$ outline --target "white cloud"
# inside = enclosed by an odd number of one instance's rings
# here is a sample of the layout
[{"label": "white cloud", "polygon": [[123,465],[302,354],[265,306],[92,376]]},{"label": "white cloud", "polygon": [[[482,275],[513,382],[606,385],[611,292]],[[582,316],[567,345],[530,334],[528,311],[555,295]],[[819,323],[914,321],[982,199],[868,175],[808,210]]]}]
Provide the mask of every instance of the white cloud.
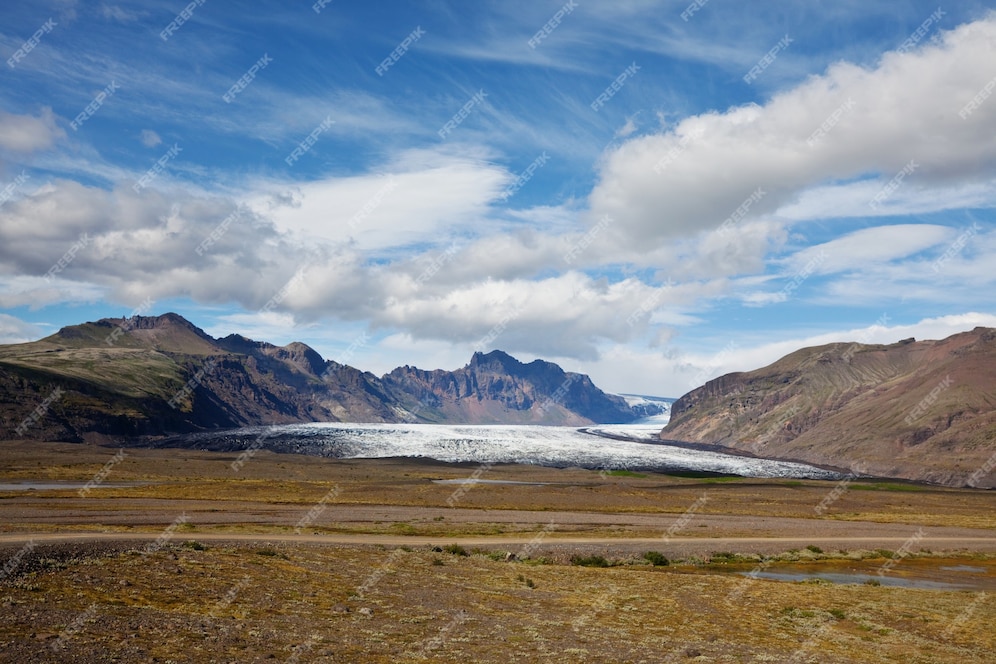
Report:
[{"label": "white cloud", "polygon": [[623,343],[645,335],[653,312],[673,306],[682,306],[702,296],[709,288],[698,284],[654,287],[632,277],[613,283],[571,271],[558,276],[534,280],[514,279],[484,281],[451,288],[437,296],[389,297],[382,311],[370,312],[374,325],[403,328],[416,339],[445,339],[457,343],[482,343],[482,351],[498,348],[506,351],[596,359],[601,341]]},{"label": "white cloud", "polygon": [[674,260],[675,268],[671,273],[676,277],[709,278],[746,274],[755,274],[764,271],[766,258],[785,243],[788,237],[783,223],[769,219],[741,222],[726,232],[722,229],[706,233],[686,243],[687,249]]},{"label": "white cloud", "polygon": [[861,328],[825,332],[805,337],[788,338],[768,343],[732,348],[728,351],[706,356],[691,356],[691,363],[705,371],[701,374],[709,379],[735,371],[749,371],[766,366],[799,349],[833,343],[851,343],[859,341],[868,344],[891,344],[907,338],[926,339],[942,339],[957,333],[967,331],[979,326],[996,328],[996,315],[976,312],[924,319],[913,324],[889,326],[887,320]]},{"label": "white cloud", "polygon": [[55,116],[50,107],[43,107],[38,116],[10,114],[0,111],[0,149],[10,150],[15,152],[28,153],[46,149],[52,147],[58,139],[65,138],[65,131],[57,126]]},{"label": "white cloud", "polygon": [[271,193],[265,197],[253,197],[248,202],[255,209],[270,216],[280,230],[327,242],[340,243],[354,240],[357,247],[364,250],[381,250],[419,243],[435,243],[461,225],[474,230],[474,224],[485,216],[487,204],[497,196],[510,179],[508,172],[481,159],[419,150],[406,152],[385,167],[385,173],[330,178],[282,188],[293,192],[292,204],[274,205],[273,195],[280,186],[263,184]]},{"label": "white cloud", "polygon": [[141,131],[140,140],[145,147],[155,147],[162,143],[162,140],[158,133],[152,130],[145,129]]},{"label": "white cloud", "polygon": [[940,339],[981,326],[996,327],[996,314],[970,312],[963,314],[924,319],[913,324],[889,326],[887,318],[867,326],[758,343],[759,338],[746,339],[735,337],[716,347],[713,352],[681,350],[682,337],[664,351],[656,351],[632,345],[616,345],[605,348],[598,359],[580,363],[569,358],[559,358],[565,368],[589,373],[596,385],[607,391],[630,392],[659,396],[678,397],[716,377],[737,371],[750,371],[764,367],[801,348],[837,343],[891,344],[907,338],[926,339]]},{"label": "white cloud", "polygon": [[822,294],[813,298],[814,303],[832,306],[841,302],[852,302],[865,305],[902,306],[914,302],[975,307],[996,304],[996,273],[991,269],[996,259],[996,233],[991,226],[966,224],[949,230],[944,240],[923,253],[892,261],[871,261],[862,266],[855,263],[853,271],[835,276],[825,287]]},{"label": "white cloud", "polygon": [[24,343],[30,341],[36,340],[44,334],[43,329],[38,325],[24,321],[11,315],[0,313],[0,344],[5,344]]},{"label": "white cloud", "polygon": [[[247,211],[226,229],[207,250],[197,254],[197,248],[233,212],[233,202],[218,196],[197,194],[189,190],[163,191],[149,188],[137,196],[127,184],[110,191],[62,180],[56,180],[35,192],[0,209],[0,230],[8,241],[0,244],[0,263],[7,272],[39,277],[63,259],[57,278],[106,288],[110,297],[134,305],[148,297],[158,300],[167,297],[188,296],[202,302],[241,302],[247,307],[260,308],[296,270],[299,261],[307,261],[321,249],[291,244],[263,220]],[[51,285],[36,289],[43,293],[55,287]],[[77,245],[82,245],[66,260],[68,253]],[[50,297],[61,297],[55,289]]]},{"label": "white cloud", "polygon": [[638,127],[637,126],[635,117],[629,117],[625,124],[616,131],[614,136],[617,138],[627,138],[637,131]]},{"label": "white cloud", "polygon": [[233,334],[238,334],[256,341],[263,341],[279,345],[283,345],[310,336],[308,326],[298,325],[292,314],[272,311],[257,311],[226,314],[215,317],[210,325],[205,326],[204,331],[216,338],[223,338]]},{"label": "white cloud", "polygon": [[766,366],[797,349],[834,343],[851,343],[859,340],[868,344],[891,344],[907,338],[926,339],[942,339],[957,333],[970,330],[977,326],[996,327],[996,315],[976,312],[924,319],[915,323],[904,325],[873,324],[866,327],[827,332],[802,338],[791,338],[743,349],[725,359],[718,375],[732,371],[746,371]]},{"label": "white cloud", "polygon": [[781,303],[787,301],[789,296],[785,291],[770,292],[760,291],[753,291],[742,294],[741,299],[746,306],[764,306]]},{"label": "white cloud", "polygon": [[28,307],[32,310],[40,309],[50,305],[65,304],[97,303],[107,296],[107,290],[91,283],[65,279],[57,277],[49,281],[41,277],[20,275],[18,276],[0,277],[0,307],[7,308]]},{"label": "white cloud", "polygon": [[[277,230],[263,215],[247,211],[227,225],[233,202],[217,195],[150,188],[136,196],[127,185],[108,191],[58,179],[33,194],[7,205],[0,216],[0,227],[11,242],[0,247],[0,261],[7,270],[35,276],[6,294],[6,306],[57,302],[94,293],[133,306],[150,297],[154,302],[183,296],[205,304],[238,303],[250,313],[273,301],[271,316],[294,316],[276,321],[260,320],[272,329],[291,320],[298,326],[324,320],[365,321],[388,333],[406,333],[417,339],[445,341],[468,347],[494,333],[484,345],[511,350],[594,357],[600,340],[626,341],[650,333],[651,314],[670,305],[688,306],[715,286],[707,283],[658,288],[632,277],[613,281],[570,270],[563,257],[570,243],[553,235],[536,234],[531,252],[529,234],[501,235],[460,246],[451,254],[434,244],[392,261],[369,261],[369,254],[348,243],[306,242],[296,232]],[[40,277],[82,241],[51,284]],[[515,275],[516,269],[532,274],[552,262],[556,271],[535,280]],[[537,213],[556,227],[561,215],[549,211]],[[435,240],[441,232],[424,223],[420,231]],[[410,183],[398,187],[412,193]]]},{"label": "white cloud", "polygon": [[779,218],[794,221],[833,218],[862,218],[927,214],[950,209],[996,207],[996,182],[967,182],[922,189],[911,186],[901,187],[875,211],[868,204],[882,189],[882,183],[876,180],[813,187],[800,193],[797,198],[778,209],[776,213]]},{"label": "white cloud", "polygon": [[358,350],[352,360],[348,364],[380,376],[398,367],[406,365],[416,365],[419,369],[430,370],[439,369],[452,370],[465,366],[471,358],[474,351],[470,344],[457,344],[441,340],[417,339],[406,333],[395,333],[386,336],[378,341]]},{"label": "white cloud", "polygon": [[897,224],[858,230],[827,242],[810,246],[797,252],[784,261],[787,272],[796,272],[811,264],[816,264],[813,274],[827,274],[864,269],[911,256],[954,239],[956,232],[949,227],[926,224]]},{"label": "white cloud", "polygon": [[146,14],[143,12],[139,12],[127,10],[117,5],[110,5],[103,3],[100,8],[101,15],[108,20],[114,20],[123,23],[132,23],[142,18]]},{"label": "white cloud", "polygon": [[[653,247],[671,238],[718,226],[760,187],[766,195],[749,209],[748,218],[763,216],[792,205],[812,187],[833,187],[830,183],[879,174],[874,183],[847,184],[852,192],[857,185],[870,193],[866,204],[913,159],[918,166],[884,201],[883,212],[894,198],[916,193],[922,199],[933,199],[934,210],[961,204],[966,186],[988,189],[996,172],[991,156],[996,150],[996,103],[984,104],[965,120],[958,113],[992,77],[991,65],[996,55],[996,15],[943,34],[939,44],[906,53],[886,53],[872,70],[843,62],[760,105],[750,105],[689,117],[667,134],[635,138],[605,156],[598,183],[590,196],[593,222],[605,214],[613,215],[626,232],[618,237],[633,249]],[[835,110],[852,101],[854,106],[810,146],[809,141]],[[675,158],[666,168],[654,168],[670,154]],[[790,207],[796,216],[805,208]]]}]

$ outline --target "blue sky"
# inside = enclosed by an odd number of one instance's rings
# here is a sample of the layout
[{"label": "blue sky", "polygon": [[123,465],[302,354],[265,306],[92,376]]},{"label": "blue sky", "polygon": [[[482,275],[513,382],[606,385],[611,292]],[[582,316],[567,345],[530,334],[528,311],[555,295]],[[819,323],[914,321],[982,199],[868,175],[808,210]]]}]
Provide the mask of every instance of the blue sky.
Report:
[{"label": "blue sky", "polygon": [[909,337],[939,338],[980,325],[996,326],[996,100],[996,4],[968,1],[945,7],[925,2],[654,1],[502,2],[175,2],[51,0],[6,3],[0,12],[0,343],[33,340],[83,320],[176,311],[217,337],[233,332],[280,344],[300,339],[328,357],[380,374],[402,363],[435,369],[463,366],[474,351],[501,348],[526,361],[540,356],[589,375],[607,390],[676,396],[723,372],[760,367],[801,346],[836,341],[890,342]]}]

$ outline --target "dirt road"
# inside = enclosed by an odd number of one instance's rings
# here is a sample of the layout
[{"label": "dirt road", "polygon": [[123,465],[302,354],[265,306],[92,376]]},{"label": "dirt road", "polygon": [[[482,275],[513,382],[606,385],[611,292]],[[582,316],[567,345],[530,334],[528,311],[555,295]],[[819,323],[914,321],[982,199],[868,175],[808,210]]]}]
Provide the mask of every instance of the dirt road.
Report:
[{"label": "dirt road", "polygon": [[871,536],[855,537],[675,537],[666,539],[659,537],[596,537],[543,535],[435,537],[368,534],[269,534],[188,532],[177,534],[163,532],[98,532],[76,533],[64,532],[8,533],[0,534],[0,547],[22,546],[32,541],[36,544],[70,542],[152,542],[197,540],[203,542],[243,542],[313,544],[335,546],[377,546],[381,547],[426,546],[457,542],[466,547],[515,551],[529,544],[534,555],[574,552],[586,553],[603,551],[616,555],[633,554],[652,549],[665,551],[670,555],[698,555],[723,550],[747,553],[773,553],[815,545],[823,548],[844,550],[885,548],[898,549],[911,542],[915,550],[962,550],[996,552],[996,537],[924,537],[915,539],[916,533],[906,537]]}]

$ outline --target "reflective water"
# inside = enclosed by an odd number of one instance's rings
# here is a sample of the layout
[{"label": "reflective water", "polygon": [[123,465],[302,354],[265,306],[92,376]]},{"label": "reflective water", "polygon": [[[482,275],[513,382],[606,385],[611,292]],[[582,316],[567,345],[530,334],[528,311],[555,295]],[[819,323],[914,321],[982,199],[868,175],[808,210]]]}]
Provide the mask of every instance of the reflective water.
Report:
[{"label": "reflective water", "polygon": [[[86,488],[88,483],[84,482],[74,482],[68,481],[64,482],[46,481],[25,481],[23,482],[10,482],[0,483],[0,491],[50,490],[76,490]],[[102,488],[122,488],[135,486],[139,486],[143,483],[105,483],[90,486],[91,489]]]},{"label": "reflective water", "polygon": [[927,558],[898,560],[896,565],[885,570],[882,560],[873,560],[846,562],[836,561],[801,563],[783,563],[773,564],[762,569],[738,570],[734,573],[753,578],[792,582],[802,582],[818,580],[840,584],[864,584],[936,590],[991,591],[996,590],[996,563],[980,565],[951,565],[942,560],[934,560]]},{"label": "reflective water", "polygon": [[483,484],[506,485],[546,486],[550,483],[506,480],[493,480],[469,478],[459,478],[457,479],[448,479],[432,480],[437,484],[453,484],[466,485]]},{"label": "reflective water", "polygon": [[[959,584],[916,578],[891,577],[887,575],[880,576],[875,574],[856,574],[817,572],[804,573],[800,572],[774,571],[765,571],[754,574],[755,578],[797,582],[818,579],[839,584],[872,584],[884,586],[891,586],[940,590],[963,590],[973,588],[972,584]],[[741,572],[749,576],[750,572]]]}]

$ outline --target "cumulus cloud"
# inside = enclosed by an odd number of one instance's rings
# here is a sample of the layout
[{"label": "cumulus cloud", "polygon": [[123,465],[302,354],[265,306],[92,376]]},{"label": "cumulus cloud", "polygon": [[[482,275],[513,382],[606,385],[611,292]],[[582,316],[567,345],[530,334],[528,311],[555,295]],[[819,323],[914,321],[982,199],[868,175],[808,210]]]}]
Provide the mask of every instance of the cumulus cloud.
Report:
[{"label": "cumulus cloud", "polygon": [[685,243],[676,263],[676,268],[669,273],[678,278],[715,278],[734,275],[759,273],[765,271],[765,258],[784,245],[788,238],[784,223],[769,219],[741,223],[736,227],[735,232],[719,230],[706,233],[701,237]]},{"label": "cumulus cloud", "polygon": [[[983,104],[964,118],[960,112],[992,78],[991,64],[996,56],[996,14],[942,34],[938,40],[915,51],[886,53],[872,69],[843,62],[758,106],[754,104],[688,117],[667,133],[634,138],[605,156],[598,183],[590,196],[592,222],[608,213],[627,231],[617,236],[630,247],[653,246],[672,238],[719,226],[760,188],[765,194],[750,208],[746,218],[759,218],[795,204],[812,187],[835,188],[838,181],[853,194],[855,185],[863,188],[864,210],[869,215],[888,212],[891,204],[917,190],[940,209],[949,196],[960,203],[960,190],[969,185],[989,187],[996,172],[996,131],[996,103]],[[867,204],[913,162],[912,172],[883,197],[877,209]]]},{"label": "cumulus cloud", "polygon": [[42,327],[29,323],[10,315],[0,313],[0,344],[22,343],[38,339],[43,335]]},{"label": "cumulus cloud", "polygon": [[51,279],[22,275],[10,277],[0,277],[0,307],[7,308],[27,307],[33,311],[50,305],[67,304],[96,303],[105,298],[107,294],[106,290],[90,283],[67,280],[57,276]]},{"label": "cumulus cloud", "polygon": [[[183,296],[202,303],[238,303],[248,311],[292,315],[296,324],[331,318],[349,321],[365,320],[378,329],[407,331],[414,338],[483,346],[595,356],[597,339],[627,340],[646,333],[651,314],[662,306],[695,300],[697,286],[659,287],[631,277],[614,283],[576,271],[563,262],[564,240],[544,234],[536,256],[561,266],[559,275],[532,280],[501,273],[502,261],[486,262],[490,252],[515,250],[501,234],[493,245],[486,238],[466,245],[435,245],[390,261],[369,261],[369,253],[348,242],[312,242],[302,233],[278,228],[262,214],[248,208],[236,209],[232,200],[217,195],[149,188],[138,195],[127,184],[109,190],[57,179],[33,193],[6,205],[0,218],[0,228],[9,242],[0,247],[0,263],[7,272],[29,275],[5,297],[5,306],[71,301],[100,294],[129,305]],[[43,276],[58,265],[53,279]]]},{"label": "cumulus cloud", "polygon": [[31,115],[22,115],[0,112],[0,149],[8,150],[21,153],[29,153],[51,148],[57,140],[65,137],[65,131],[57,126],[55,116],[51,108],[45,106],[37,116]]},{"label": "cumulus cloud", "polygon": [[[109,296],[133,304],[150,297],[154,299],[185,295],[204,302],[240,301],[247,306],[262,306],[296,270],[296,261],[305,261],[312,250],[282,239],[270,225],[247,209],[225,225],[235,209],[232,201],[219,196],[199,195],[188,190],[165,192],[148,188],[139,196],[126,184],[109,191],[66,180],[55,180],[35,192],[5,206],[0,217],[0,229],[7,241],[0,245],[0,263],[7,272],[42,277],[58,264],[57,278],[107,287]],[[215,233],[209,247],[197,251]]]},{"label": "cumulus cloud", "polygon": [[[266,193],[247,201],[255,209],[267,212],[279,229],[328,242],[354,242],[363,250],[383,250],[417,243],[438,242],[441,235],[453,232],[458,225],[473,229],[474,223],[484,217],[488,204],[495,199],[511,178],[507,170],[486,161],[483,155],[462,155],[426,150],[411,150],[383,165],[381,173],[331,178],[285,186],[273,183],[260,183]],[[283,198],[284,205],[275,196]]]},{"label": "cumulus cloud", "polygon": [[599,341],[627,342],[645,335],[654,312],[666,307],[684,305],[704,295],[709,287],[696,284],[676,285],[649,285],[636,278],[628,278],[614,283],[571,271],[555,277],[533,280],[517,279],[485,281],[451,288],[438,296],[411,298],[390,297],[382,311],[370,313],[374,325],[402,327],[415,339],[444,339],[475,345],[481,350],[500,349],[590,359],[597,357]]},{"label": "cumulus cloud", "polygon": [[[136,195],[130,178],[115,172],[111,189],[58,179],[0,208],[0,271],[23,276],[6,280],[0,307],[106,298],[125,303],[188,297],[199,304],[238,304],[245,313],[227,322],[263,333],[333,321],[370,327],[400,344],[449,344],[461,359],[476,347],[588,362],[609,386],[622,385],[625,371],[672,372],[688,381],[725,363],[657,350],[682,340],[667,330],[698,323],[712,300],[733,297],[750,304],[776,304],[787,299],[780,282],[825,254],[812,272],[826,296],[863,305],[883,297],[950,298],[944,289],[956,281],[992,293],[996,238],[982,230],[938,264],[960,231],[936,223],[890,225],[854,230],[805,248],[803,221],[941,209],[993,201],[996,105],[992,100],[963,119],[958,112],[991,77],[996,17],[951,31],[917,52],[886,54],[873,69],[841,63],[764,103],[689,117],[664,135],[639,135],[635,115],[620,129],[621,145],[606,154],[586,211],[573,199],[558,205],[509,210],[497,203],[514,176],[489,150],[464,145],[402,151],[366,172],[301,181],[267,179],[249,183],[244,194],[213,194],[166,178]],[[62,135],[48,109],[38,117],[0,115],[0,149],[25,152],[47,148]],[[872,210],[870,200],[914,159],[918,166]],[[52,280],[42,277],[84,238],[86,243]],[[745,354],[748,364],[784,349],[774,346]],[[593,223],[610,218],[596,235],[579,220],[589,213]],[[162,139],[146,129],[138,137],[151,148]],[[816,141],[813,134],[831,116],[837,119]],[[650,389],[634,378],[631,389]]]},{"label": "cumulus cloud", "polygon": [[[349,242],[312,242],[295,232],[278,228],[267,216],[219,195],[149,188],[137,196],[127,185],[109,191],[69,181],[58,180],[3,208],[0,227],[12,241],[0,247],[0,263],[8,272],[29,275],[7,283],[0,307],[87,301],[106,297],[134,306],[150,297],[153,301],[182,297],[209,304],[240,303],[249,318],[235,322],[256,329],[303,328],[323,320],[365,322],[381,334],[401,334],[420,343],[447,342],[462,350],[501,348],[513,352],[598,361],[607,344],[641,343],[650,348],[669,342],[671,333],[660,329],[694,324],[708,301],[740,292],[754,304],[779,302],[759,289],[778,275],[757,276],[731,281],[710,275],[764,270],[753,258],[764,254],[781,227],[774,222],[746,221],[737,235],[715,232],[674,252],[692,265],[673,282],[638,276],[588,274],[563,260],[567,250],[585,236],[574,233],[564,237],[542,232],[500,233],[464,243],[435,244],[389,260],[370,261],[370,253]],[[791,253],[779,263],[786,275],[816,250],[837,257],[824,263],[827,273],[858,274],[867,281],[870,269],[924,269],[924,260],[935,260],[955,239],[952,229],[933,225],[900,225],[853,232],[830,242]],[[940,267],[962,278],[967,264],[977,273],[993,239],[987,234],[972,236],[972,245],[950,256]],[[568,225],[569,213],[537,212],[551,230]],[[42,276],[82,244],[52,280]],[[275,205],[290,208],[285,199]]]}]

